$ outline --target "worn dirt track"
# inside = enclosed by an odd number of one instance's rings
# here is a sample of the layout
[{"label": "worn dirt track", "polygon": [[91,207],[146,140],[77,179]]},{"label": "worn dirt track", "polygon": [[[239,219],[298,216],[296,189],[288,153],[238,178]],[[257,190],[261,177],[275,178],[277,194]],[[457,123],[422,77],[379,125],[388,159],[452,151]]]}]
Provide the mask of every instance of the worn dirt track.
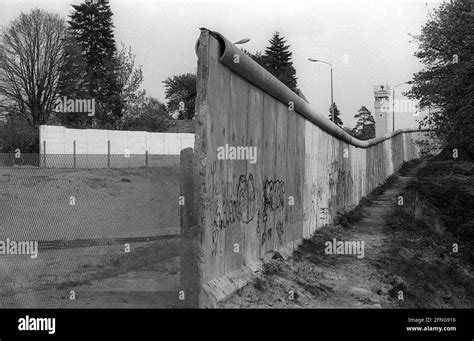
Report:
[{"label": "worn dirt track", "polygon": [[[307,246],[303,243],[300,251],[284,262],[273,262],[263,267],[264,275],[243,288],[221,304],[223,308],[339,308],[387,308],[398,307],[398,303],[390,292],[398,283],[396,277],[388,279],[385,272],[381,271],[379,259],[383,258],[384,246],[388,237],[384,228],[397,203],[397,198],[411,178],[425,162],[421,162],[410,168],[404,175],[395,174],[389,187],[381,194],[372,199],[367,207],[362,207],[363,218],[346,229],[339,226],[323,228],[318,243]],[[324,242],[334,238],[338,240],[365,241],[365,256],[359,259],[356,255],[324,255]]]}]

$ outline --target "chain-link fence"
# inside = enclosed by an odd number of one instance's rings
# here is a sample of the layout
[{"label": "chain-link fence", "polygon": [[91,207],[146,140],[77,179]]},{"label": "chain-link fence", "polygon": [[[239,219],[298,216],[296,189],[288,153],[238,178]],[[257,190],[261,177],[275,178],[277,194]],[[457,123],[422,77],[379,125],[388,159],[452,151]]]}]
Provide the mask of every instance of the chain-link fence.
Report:
[{"label": "chain-link fence", "polygon": [[3,269],[0,273],[0,307],[25,308],[149,307],[158,308],[173,308],[186,306],[181,275],[181,262],[182,239],[180,234],[179,201],[180,155],[125,155],[39,154],[11,153],[0,155],[0,247],[0,261]]},{"label": "chain-link fence", "polygon": [[103,168],[116,169],[139,168],[166,167],[178,166],[180,161],[180,155],[161,155],[145,153],[146,154],[51,154],[32,154],[20,153],[0,153],[0,167],[15,167],[26,166],[46,168],[63,168],[82,169]]}]

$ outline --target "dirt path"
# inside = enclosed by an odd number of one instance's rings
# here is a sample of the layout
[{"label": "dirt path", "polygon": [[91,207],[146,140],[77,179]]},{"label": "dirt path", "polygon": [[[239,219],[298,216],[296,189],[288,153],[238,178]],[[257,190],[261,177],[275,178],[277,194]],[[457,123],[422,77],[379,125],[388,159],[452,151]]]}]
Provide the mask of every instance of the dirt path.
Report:
[{"label": "dirt path", "polygon": [[[360,221],[346,228],[338,226],[319,229],[312,239],[304,241],[299,250],[289,259],[283,262],[277,261],[266,264],[263,269],[262,275],[220,305],[227,308],[244,307],[252,308],[281,307],[329,308],[383,308],[398,307],[398,299],[394,293],[403,280],[395,276],[388,278],[386,273],[381,269],[384,249],[389,237],[384,228],[387,221],[397,205],[397,198],[411,178],[424,163],[423,162],[409,168],[402,177],[396,173],[391,180],[389,188],[372,199],[369,205],[361,208],[363,217]],[[339,241],[364,241],[364,258],[359,258],[355,255],[325,255],[325,242],[333,240],[334,237]]]}]

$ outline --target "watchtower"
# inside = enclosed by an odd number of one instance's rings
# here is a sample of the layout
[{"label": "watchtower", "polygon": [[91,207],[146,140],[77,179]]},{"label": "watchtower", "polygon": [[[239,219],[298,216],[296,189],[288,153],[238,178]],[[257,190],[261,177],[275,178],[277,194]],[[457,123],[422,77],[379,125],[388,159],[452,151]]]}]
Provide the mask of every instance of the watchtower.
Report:
[{"label": "watchtower", "polygon": [[375,96],[374,105],[375,135],[377,137],[386,134],[391,131],[391,127],[389,127],[390,117],[390,86],[386,85],[375,85],[374,88],[374,98]]}]

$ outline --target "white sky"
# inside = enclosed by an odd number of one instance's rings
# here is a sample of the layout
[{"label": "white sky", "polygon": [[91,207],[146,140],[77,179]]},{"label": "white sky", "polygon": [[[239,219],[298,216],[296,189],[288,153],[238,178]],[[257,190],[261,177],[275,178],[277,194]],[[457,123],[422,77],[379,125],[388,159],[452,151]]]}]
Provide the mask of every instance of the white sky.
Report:
[{"label": "white sky", "polygon": [[[152,1],[110,0],[114,14],[115,36],[119,48],[121,42],[131,47],[139,65],[143,65],[144,79],[143,87],[151,95],[165,102],[163,82],[167,77],[196,70],[197,60],[194,50],[200,27],[205,27],[219,32],[233,42],[247,37],[251,39],[243,48],[252,52],[264,50],[274,31],[279,31],[290,43],[298,79],[298,85],[313,107],[321,114],[328,115],[330,103],[330,78],[329,67],[324,64],[307,62],[308,58],[321,59],[334,64],[334,99],[342,114],[342,119],[345,126],[353,127],[355,123],[353,117],[362,104],[373,112],[373,86],[377,84],[398,84],[411,79],[413,74],[422,68],[413,54],[417,46],[407,34],[418,34],[422,25],[426,22],[428,12],[439,5],[440,1],[298,1],[294,0],[278,1],[176,1],[172,2]],[[67,17],[71,10],[70,3],[77,4],[82,1],[49,0],[45,1],[10,1],[0,0],[0,26],[4,26],[15,17],[34,8],[41,8]],[[415,126],[415,118],[409,114],[399,114],[396,129]],[[401,92],[408,90],[409,85],[397,87],[396,99],[402,99]]]}]

